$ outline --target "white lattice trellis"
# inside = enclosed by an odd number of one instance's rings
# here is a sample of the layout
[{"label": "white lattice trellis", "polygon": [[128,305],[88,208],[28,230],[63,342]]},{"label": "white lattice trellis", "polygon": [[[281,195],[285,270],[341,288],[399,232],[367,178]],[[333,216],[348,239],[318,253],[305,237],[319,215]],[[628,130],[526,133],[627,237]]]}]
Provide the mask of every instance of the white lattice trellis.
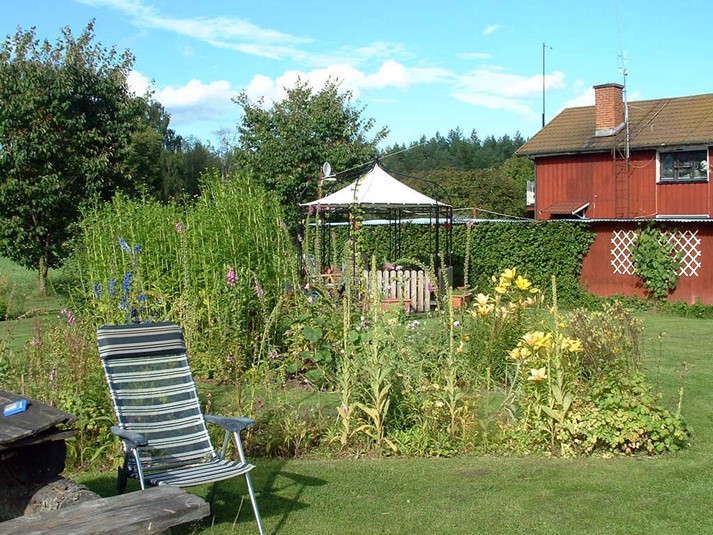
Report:
[{"label": "white lattice trellis", "polygon": [[610,262],[613,268],[613,274],[633,275],[634,271],[631,256],[630,249],[636,237],[636,231],[632,230],[616,230],[612,233],[611,240],[612,247],[610,251],[612,258]]},{"label": "white lattice trellis", "polygon": [[[698,276],[698,272],[701,267],[701,241],[696,230],[687,230],[683,231],[667,231],[663,232],[668,236],[668,243],[674,244],[677,250],[682,253],[681,264],[679,275],[690,277]],[[635,274],[630,249],[636,238],[636,230],[617,230],[612,233],[610,253],[612,257],[610,261],[614,274],[631,275]]]}]

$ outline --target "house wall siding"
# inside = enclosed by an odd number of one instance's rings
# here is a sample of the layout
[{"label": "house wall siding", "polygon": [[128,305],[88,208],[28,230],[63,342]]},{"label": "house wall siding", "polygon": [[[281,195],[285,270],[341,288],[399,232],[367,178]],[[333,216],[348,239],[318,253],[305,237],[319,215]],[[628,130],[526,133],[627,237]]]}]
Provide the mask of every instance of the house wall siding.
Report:
[{"label": "house wall siding", "polygon": [[[658,215],[709,215],[713,199],[713,193],[709,183],[657,183],[657,156],[655,150],[631,152],[628,164],[628,185],[625,179],[627,165],[622,153],[617,152],[615,157],[611,152],[543,157],[536,159],[536,197],[535,216],[539,219],[551,219],[551,215],[540,212],[556,202],[567,201],[590,202],[586,215],[590,219],[615,218],[652,218]],[[709,148],[709,161],[713,160]]]},{"label": "house wall siding", "polygon": [[[615,232],[635,231],[639,226],[633,222],[591,222],[591,228],[596,234],[596,238],[584,259],[581,276],[581,284],[584,289],[598,296],[626,295],[644,297],[646,292],[638,276],[631,274],[616,273],[613,265],[622,259],[621,252],[616,252],[613,237]],[[690,257],[695,257],[694,269],[688,270],[695,273],[680,276],[676,288],[669,297],[668,301],[684,301],[692,304],[699,302],[708,305],[713,305],[713,260],[713,224],[701,222],[680,222],[680,223],[661,225],[663,229],[696,237],[683,245]]]}]

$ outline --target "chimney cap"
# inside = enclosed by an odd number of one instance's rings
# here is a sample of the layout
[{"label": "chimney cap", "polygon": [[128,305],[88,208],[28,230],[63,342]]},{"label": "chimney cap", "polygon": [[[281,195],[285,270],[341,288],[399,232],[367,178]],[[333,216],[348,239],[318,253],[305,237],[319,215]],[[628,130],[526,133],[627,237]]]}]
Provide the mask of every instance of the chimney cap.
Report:
[{"label": "chimney cap", "polygon": [[617,83],[604,83],[606,84],[601,84],[593,86],[594,90],[601,89],[611,87],[615,87],[620,89],[624,89],[624,85]]}]

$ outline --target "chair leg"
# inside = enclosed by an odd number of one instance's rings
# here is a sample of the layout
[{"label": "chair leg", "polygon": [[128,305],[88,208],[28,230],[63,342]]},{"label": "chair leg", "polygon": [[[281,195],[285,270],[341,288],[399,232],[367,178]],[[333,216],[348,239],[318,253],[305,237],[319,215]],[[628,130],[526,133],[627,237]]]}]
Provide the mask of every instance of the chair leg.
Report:
[{"label": "chair leg", "polygon": [[214,502],[216,491],[217,482],[214,482],[212,486],[208,501],[211,509],[212,511]]},{"label": "chair leg", "polygon": [[255,517],[260,535],[264,535],[264,532],[259,511],[250,475],[249,473],[246,473],[245,476],[249,495],[252,505]]},{"label": "chair leg", "polygon": [[125,493],[128,476],[128,469],[129,453],[125,452],[123,466],[118,467],[117,472],[117,489],[119,495]]}]

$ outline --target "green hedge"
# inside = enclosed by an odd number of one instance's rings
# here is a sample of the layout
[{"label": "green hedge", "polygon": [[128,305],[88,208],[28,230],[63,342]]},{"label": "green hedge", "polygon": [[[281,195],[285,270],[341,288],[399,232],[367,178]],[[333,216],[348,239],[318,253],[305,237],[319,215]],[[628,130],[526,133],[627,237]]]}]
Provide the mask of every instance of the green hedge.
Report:
[{"label": "green hedge", "polygon": [[[579,282],[583,258],[596,237],[586,223],[563,221],[489,221],[475,223],[471,228],[470,285],[475,288],[488,287],[490,277],[506,268],[515,267],[541,289],[550,292],[552,275],[557,277],[558,296],[563,303],[577,303],[583,294]],[[401,258],[412,258],[428,265],[433,262],[435,234],[432,227],[425,225],[403,224],[401,228]],[[387,225],[363,225],[364,252],[370,257],[374,255],[379,263],[396,261],[393,244],[395,237],[395,230]],[[454,284],[463,285],[463,270],[467,229],[465,225],[456,225],[453,229],[452,264],[454,268]],[[347,232],[347,227],[337,227],[331,232],[332,240],[326,240],[325,257],[330,262],[334,262],[333,258],[340,258]],[[441,250],[445,250],[445,232],[441,232]]]}]

